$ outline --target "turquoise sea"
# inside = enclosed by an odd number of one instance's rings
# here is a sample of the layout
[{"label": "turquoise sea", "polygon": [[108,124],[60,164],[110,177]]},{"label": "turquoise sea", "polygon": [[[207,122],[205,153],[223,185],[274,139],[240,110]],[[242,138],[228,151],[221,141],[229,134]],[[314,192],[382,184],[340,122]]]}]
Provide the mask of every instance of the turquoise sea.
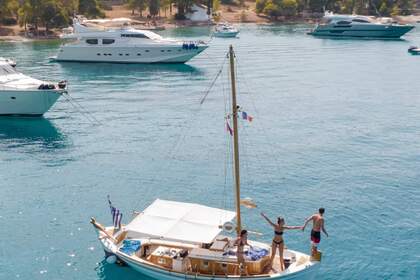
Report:
[{"label": "turquoise sea", "polygon": [[[94,215],[101,223],[110,224],[111,218],[105,195],[110,194],[114,204],[124,212],[123,220],[127,222],[133,210],[141,210],[157,198],[195,202],[217,207],[232,207],[231,173],[226,155],[229,137],[225,130],[225,108],[227,103],[228,81],[225,71],[202,106],[200,102],[220,67],[230,44],[234,45],[239,65],[238,70],[239,104],[254,120],[250,124],[241,120],[242,197],[252,197],[259,207],[255,210],[244,209],[244,223],[248,229],[265,233],[258,240],[270,242],[273,230],[258,216],[261,210],[273,218],[282,214],[289,225],[299,225],[319,207],[326,207],[326,227],[331,237],[322,239],[323,262],[318,279],[420,279],[420,58],[407,53],[408,46],[420,44],[420,29],[415,30],[400,41],[316,39],[305,34],[309,25],[273,26],[242,25],[239,39],[213,39],[205,52],[185,65],[146,65],[50,63],[47,58],[56,54],[60,42],[0,43],[0,56],[17,58],[19,70],[40,79],[69,81],[71,97],[84,109],[82,113],[63,98],[42,118],[0,118],[0,279],[95,279],[108,280],[145,278],[128,268],[107,264],[88,219]],[[208,39],[209,28],[185,28],[163,31],[162,35],[187,39]],[[309,232],[290,232],[285,235],[286,246],[309,252]]]}]

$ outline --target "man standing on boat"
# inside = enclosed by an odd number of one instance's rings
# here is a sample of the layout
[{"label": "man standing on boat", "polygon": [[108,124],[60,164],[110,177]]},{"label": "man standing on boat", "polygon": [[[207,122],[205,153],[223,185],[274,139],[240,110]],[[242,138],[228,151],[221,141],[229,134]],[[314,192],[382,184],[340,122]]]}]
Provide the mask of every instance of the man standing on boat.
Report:
[{"label": "man standing on boat", "polygon": [[302,228],[302,231],[304,231],[307,224],[312,220],[313,224],[311,232],[312,254],[311,252],[312,257],[318,255],[318,251],[317,247],[320,242],[321,238],[321,230],[328,238],[328,234],[324,226],[324,219],[323,215],[325,211],[325,209],[320,207],[318,213],[314,214],[311,216],[307,218]]}]

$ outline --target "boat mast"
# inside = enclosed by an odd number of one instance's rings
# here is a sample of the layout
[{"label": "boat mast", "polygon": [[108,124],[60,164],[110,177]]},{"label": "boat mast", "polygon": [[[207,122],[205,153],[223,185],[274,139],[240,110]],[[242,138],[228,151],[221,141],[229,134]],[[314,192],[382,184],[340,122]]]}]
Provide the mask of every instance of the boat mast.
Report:
[{"label": "boat mast", "polygon": [[234,149],[234,161],[235,183],[236,205],[236,210],[237,224],[236,229],[238,236],[241,231],[241,223],[240,200],[240,177],[239,154],[239,146],[238,123],[238,108],[236,98],[236,86],[235,75],[234,56],[234,52],[231,44],[229,49],[230,67],[231,84],[232,96],[232,109],[233,127]]}]

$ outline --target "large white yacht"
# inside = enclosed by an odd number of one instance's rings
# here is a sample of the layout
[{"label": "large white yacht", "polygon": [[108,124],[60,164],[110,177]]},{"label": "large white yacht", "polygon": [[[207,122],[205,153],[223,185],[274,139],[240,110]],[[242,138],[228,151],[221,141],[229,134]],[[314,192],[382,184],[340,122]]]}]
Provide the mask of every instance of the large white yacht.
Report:
[{"label": "large white yacht", "polygon": [[76,40],[74,42],[68,43],[61,47],[56,58],[57,61],[99,62],[128,63],[184,63],[208,48],[207,44],[201,41],[183,41],[164,38],[152,31],[135,29],[126,22],[122,26],[109,28],[96,24],[92,21],[87,20],[82,17],[77,17],[73,19],[73,25],[72,32],[62,35],[63,38]]},{"label": "large white yacht", "polygon": [[52,107],[52,106],[63,93],[66,93],[66,83],[62,82],[55,84],[35,79],[18,72],[17,70],[10,65],[10,61],[0,57],[0,115],[20,115],[37,116],[42,115]]},{"label": "large white yacht", "polygon": [[320,24],[317,25],[309,34],[316,36],[337,37],[373,38],[391,39],[395,39],[399,38],[414,28],[414,26],[405,24],[400,24],[394,21],[390,18],[378,18],[369,16],[353,15],[342,15],[326,12]]}]

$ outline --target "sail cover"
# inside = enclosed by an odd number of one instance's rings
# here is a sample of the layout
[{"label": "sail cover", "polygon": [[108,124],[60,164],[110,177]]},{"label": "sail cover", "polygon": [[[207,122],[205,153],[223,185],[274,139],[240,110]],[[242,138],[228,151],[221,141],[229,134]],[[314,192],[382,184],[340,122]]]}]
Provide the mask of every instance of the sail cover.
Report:
[{"label": "sail cover", "polygon": [[191,243],[211,243],[222,230],[221,227],[224,223],[230,221],[235,218],[236,214],[235,212],[205,206],[197,204],[171,201],[157,199],[147,208],[130,222],[126,227],[128,233],[128,237],[135,238],[149,237],[152,238],[160,238],[168,240],[179,241]]}]

